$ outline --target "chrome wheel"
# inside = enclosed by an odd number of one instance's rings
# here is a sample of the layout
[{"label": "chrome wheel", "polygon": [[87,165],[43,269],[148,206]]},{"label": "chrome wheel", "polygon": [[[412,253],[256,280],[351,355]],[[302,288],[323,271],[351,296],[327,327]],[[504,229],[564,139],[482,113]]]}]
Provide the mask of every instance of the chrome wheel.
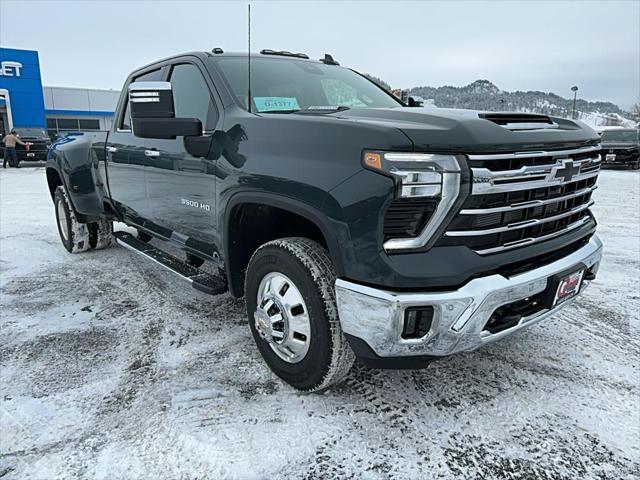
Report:
[{"label": "chrome wheel", "polygon": [[256,308],[254,315],[255,326],[262,339],[267,342],[278,357],[289,363],[298,363],[303,359],[308,351],[310,343],[310,322],[308,310],[302,295],[296,285],[286,275],[276,272],[271,272],[262,279],[258,288]]},{"label": "chrome wheel", "polygon": [[68,239],[68,227],[67,216],[66,211],[62,202],[58,200],[57,205],[57,210],[58,224],[60,232],[64,240],[67,241]]}]

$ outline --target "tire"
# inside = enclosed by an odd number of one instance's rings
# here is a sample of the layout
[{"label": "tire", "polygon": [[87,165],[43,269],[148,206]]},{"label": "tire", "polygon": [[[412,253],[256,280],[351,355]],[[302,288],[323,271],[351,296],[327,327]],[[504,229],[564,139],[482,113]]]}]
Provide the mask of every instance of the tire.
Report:
[{"label": "tire", "polygon": [[195,256],[189,253],[186,253],[186,263],[193,267],[197,268],[201,267],[204,263],[204,259]]},{"label": "tire", "polygon": [[151,241],[152,240],[152,236],[140,230],[137,230],[137,238],[141,241],[147,243]]},{"label": "tire", "polygon": [[[245,279],[245,295],[250,328],[257,346],[265,361],[275,374],[296,389],[307,392],[319,392],[341,381],[348,373],[354,361],[355,357],[341,329],[337,311],[334,286],[336,275],[327,251],[317,243],[307,238],[292,237],[271,241],[258,248],[250,260]],[[277,322],[278,314],[285,319]]]},{"label": "tire", "polygon": [[640,170],[640,158],[634,162],[634,163],[630,165],[632,170]]},{"label": "tire", "polygon": [[91,248],[97,250],[107,248],[115,244],[115,238],[113,235],[113,222],[106,219],[101,219],[97,222],[94,222],[87,224],[89,232],[89,243]]},{"label": "tire", "polygon": [[58,186],[55,191],[54,196],[54,206],[59,234],[63,245],[68,252],[73,253],[80,253],[91,249],[89,229],[87,225],[82,223],[78,222],[65,190],[63,186]]}]

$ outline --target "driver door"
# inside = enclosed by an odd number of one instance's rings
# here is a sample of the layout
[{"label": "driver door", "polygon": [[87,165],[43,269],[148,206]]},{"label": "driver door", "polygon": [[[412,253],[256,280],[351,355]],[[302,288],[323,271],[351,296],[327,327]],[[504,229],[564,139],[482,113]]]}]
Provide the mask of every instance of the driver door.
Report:
[{"label": "driver door", "polygon": [[[145,150],[146,161],[145,166],[150,225],[159,235],[199,251],[208,256],[213,256],[216,228],[215,199],[215,161],[191,155],[186,149],[184,137],[179,136],[174,140],[154,139],[147,139]],[[200,68],[194,63],[185,62],[172,65],[168,80],[172,85],[175,117],[198,118],[202,123],[205,135],[212,135],[219,118],[218,111],[211,91]]]}]

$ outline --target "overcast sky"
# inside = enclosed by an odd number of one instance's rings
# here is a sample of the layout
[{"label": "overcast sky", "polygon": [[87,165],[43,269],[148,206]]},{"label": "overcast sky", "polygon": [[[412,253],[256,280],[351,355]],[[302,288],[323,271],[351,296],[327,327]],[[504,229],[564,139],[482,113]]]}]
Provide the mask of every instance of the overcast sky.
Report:
[{"label": "overcast sky", "polygon": [[[304,52],[317,59],[327,52],[344,65],[379,76],[395,87],[465,85],[477,79],[488,79],[504,90],[533,90],[552,91],[566,97],[571,96],[570,87],[576,83],[581,98],[614,102],[627,109],[640,97],[640,1],[539,1],[418,2],[252,2],[252,51],[267,48]],[[127,74],[138,66],[175,53],[221,47],[228,51],[246,51],[247,40],[246,19],[247,2],[94,1],[78,2],[0,0],[0,46],[39,50],[44,85],[120,89]]]}]

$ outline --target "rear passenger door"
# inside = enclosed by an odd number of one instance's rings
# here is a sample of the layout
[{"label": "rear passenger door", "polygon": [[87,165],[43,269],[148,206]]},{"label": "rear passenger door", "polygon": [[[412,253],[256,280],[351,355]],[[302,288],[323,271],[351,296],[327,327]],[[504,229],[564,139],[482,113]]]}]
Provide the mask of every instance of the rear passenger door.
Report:
[{"label": "rear passenger door", "polygon": [[158,81],[162,79],[162,70],[158,68],[133,78],[131,82],[125,85],[119,104],[118,115],[110,132],[106,147],[107,163],[107,174],[110,196],[116,206],[125,217],[127,222],[142,226],[149,214],[145,180],[145,140],[134,136],[131,127],[128,97],[128,87],[130,83],[141,81]]},{"label": "rear passenger door", "polygon": [[[150,218],[160,234],[188,247],[198,250],[207,256],[213,256],[216,226],[215,203],[215,161],[190,155],[185,148],[184,137],[178,137],[174,140],[146,139],[146,182],[151,214]],[[185,61],[171,65],[168,80],[172,85],[174,103],[175,117],[198,118],[202,123],[204,135],[212,135],[218,123],[219,116],[212,90],[198,64]]]}]

